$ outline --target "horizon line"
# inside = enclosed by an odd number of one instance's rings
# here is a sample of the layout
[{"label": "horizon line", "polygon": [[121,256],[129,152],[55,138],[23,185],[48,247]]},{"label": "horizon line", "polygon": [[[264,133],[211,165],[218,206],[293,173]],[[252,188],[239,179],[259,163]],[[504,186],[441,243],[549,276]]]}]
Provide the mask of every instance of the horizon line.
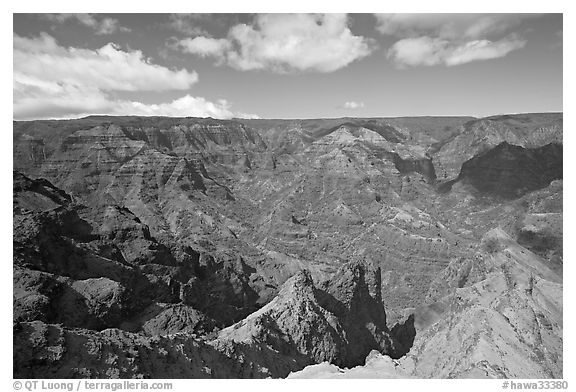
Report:
[{"label": "horizon line", "polygon": [[475,119],[489,118],[499,116],[512,115],[563,114],[563,110],[561,111],[523,112],[509,112],[486,115],[487,116],[467,115],[415,115],[369,116],[351,116],[333,117],[283,118],[245,118],[239,117],[223,118],[192,116],[178,116],[152,115],[148,116],[144,115],[101,114],[92,114],[81,117],[59,118],[18,119],[13,118],[13,122],[53,121],[70,121],[86,119],[93,117],[102,117],[119,118],[123,117],[138,118],[161,118],[190,119],[194,118],[201,119],[210,119],[224,121],[285,121],[308,120],[327,120],[350,119],[387,119],[410,118],[424,118],[428,117],[435,118],[462,118],[467,117]]}]

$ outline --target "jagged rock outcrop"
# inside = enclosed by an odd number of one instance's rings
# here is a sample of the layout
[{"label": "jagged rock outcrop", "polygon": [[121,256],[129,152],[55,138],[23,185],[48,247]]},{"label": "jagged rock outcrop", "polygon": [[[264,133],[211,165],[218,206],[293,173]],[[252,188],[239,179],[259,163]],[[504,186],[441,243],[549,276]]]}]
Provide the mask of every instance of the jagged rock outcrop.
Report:
[{"label": "jagged rock outcrop", "polygon": [[[211,329],[205,317],[191,308],[181,305],[165,305],[156,309],[149,309],[141,315],[142,331],[150,337],[114,329],[92,332],[84,328],[74,330],[40,321],[15,322],[14,344],[18,351],[14,363],[16,377],[35,377],[40,374],[49,374],[54,377],[194,377],[283,377],[310,364],[325,361],[347,367],[363,364],[367,354],[374,350],[397,357],[395,343],[386,326],[384,309],[379,298],[378,278],[365,276],[371,274],[363,265],[354,263],[343,267],[338,279],[326,283],[327,292],[316,287],[309,272],[304,270],[286,282],[275,299],[240,322],[222,330],[211,341],[201,341],[196,337]],[[74,283],[97,306],[103,307],[114,297],[101,287],[107,282],[103,280],[87,288],[83,283]],[[175,366],[168,370],[168,364]]]},{"label": "jagged rock outcrop", "polygon": [[138,320],[130,322],[130,325],[124,327],[140,330],[144,333],[151,336],[166,335],[172,335],[178,333],[191,333],[199,336],[203,336],[217,329],[216,322],[208,317],[202,312],[190,306],[183,304],[161,304],[155,303],[146,309],[138,316]]},{"label": "jagged rock outcrop", "polygon": [[[108,329],[98,332],[81,329],[68,329],[58,325],[35,321],[26,323],[18,323],[14,325],[14,376],[18,378],[36,378],[40,376],[47,378],[206,378],[214,377],[223,378],[235,376],[226,365],[227,358],[206,344],[187,337],[174,336],[168,337],[149,337],[116,329]],[[209,364],[218,364],[221,366],[206,366]]]},{"label": "jagged rock outcrop", "polygon": [[15,171],[13,174],[13,195],[18,196],[13,198],[13,205],[14,209],[18,209],[20,213],[27,211],[47,211],[69,203],[71,202],[71,197],[63,191],[55,187],[48,181],[44,179],[40,179],[35,181],[28,178],[21,173]]},{"label": "jagged rock outcrop", "polygon": [[[208,325],[215,322],[209,317],[217,318],[219,324],[229,324],[255,310],[258,296],[250,287],[248,277],[252,272],[240,258],[228,258],[200,253],[190,248],[171,250],[152,237],[147,227],[126,208],[115,205],[100,205],[89,207],[72,203],[69,196],[45,180],[32,180],[15,171],[14,212],[14,304],[16,311],[15,320],[42,320],[48,322],[60,322],[68,326],[89,328],[98,330],[109,327],[118,327],[125,321],[133,318],[155,303],[194,304],[199,314],[193,316],[207,319]],[[44,201],[31,203],[29,200]],[[207,318],[202,311],[209,313]]]},{"label": "jagged rock outcrop", "polygon": [[250,346],[265,346],[282,356],[296,360],[291,367],[282,369],[280,376],[284,377],[296,367],[324,361],[347,367],[363,364],[366,357],[370,351],[375,350],[397,357],[398,344],[391,336],[386,325],[386,315],[380,297],[379,270],[371,270],[358,263],[351,263],[342,267],[334,279],[324,283],[320,289],[316,287],[309,272],[303,271],[288,280],[284,285],[275,299],[240,322],[222,330],[213,344],[220,348],[232,342]]}]

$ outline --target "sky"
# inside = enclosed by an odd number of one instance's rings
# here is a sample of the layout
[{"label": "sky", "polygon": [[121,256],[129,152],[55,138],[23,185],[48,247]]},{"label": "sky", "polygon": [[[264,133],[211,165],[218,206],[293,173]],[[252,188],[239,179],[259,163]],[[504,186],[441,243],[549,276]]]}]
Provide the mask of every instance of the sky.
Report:
[{"label": "sky", "polygon": [[15,120],[77,118],[92,114],[186,116],[224,118],[312,118],[448,115],[485,116],[505,113],[562,112],[563,14],[69,14],[13,14],[13,116]]}]

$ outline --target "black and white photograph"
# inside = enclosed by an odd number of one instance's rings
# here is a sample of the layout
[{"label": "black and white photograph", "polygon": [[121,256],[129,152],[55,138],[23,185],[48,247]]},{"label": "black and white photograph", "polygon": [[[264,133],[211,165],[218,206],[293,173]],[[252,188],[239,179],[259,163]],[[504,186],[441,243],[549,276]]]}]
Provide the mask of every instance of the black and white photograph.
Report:
[{"label": "black and white photograph", "polygon": [[[493,389],[567,389],[570,375],[564,364],[563,322],[563,13],[246,13],[140,13],[135,3],[131,13],[13,12],[12,175],[12,268],[4,273],[12,276],[12,380],[6,389],[42,390],[26,380],[40,380],[54,390],[90,390],[112,385],[49,380],[77,380],[248,379],[498,379]],[[171,389],[166,382],[150,389]]]}]

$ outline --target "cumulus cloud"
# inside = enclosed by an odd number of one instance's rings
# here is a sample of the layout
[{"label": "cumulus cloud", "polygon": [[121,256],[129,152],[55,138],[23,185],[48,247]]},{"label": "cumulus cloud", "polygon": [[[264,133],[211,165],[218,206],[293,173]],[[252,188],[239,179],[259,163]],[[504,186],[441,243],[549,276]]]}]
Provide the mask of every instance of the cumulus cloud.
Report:
[{"label": "cumulus cloud", "polygon": [[231,43],[226,39],[216,39],[201,36],[193,38],[187,38],[179,41],[179,45],[184,52],[197,54],[203,57],[213,57],[219,60],[223,60],[225,58],[226,52],[232,48]]},{"label": "cumulus cloud", "polygon": [[231,112],[229,103],[223,100],[213,103],[202,98],[186,95],[169,103],[149,104],[114,98],[114,93],[120,92],[188,90],[198,79],[198,75],[193,71],[171,69],[154,64],[139,51],[125,51],[113,44],[108,44],[98,49],[67,48],[59,45],[54,38],[45,33],[33,39],[14,35],[13,114],[15,119],[54,118],[63,118],[89,114],[125,114],[194,116],[228,118],[244,114]]},{"label": "cumulus cloud", "polygon": [[377,14],[377,28],[382,34],[401,38],[387,51],[387,56],[401,67],[410,66],[427,66],[440,65],[453,66],[481,60],[487,60],[502,57],[515,50],[521,49],[527,43],[516,33],[510,33],[511,29],[517,27],[522,20],[533,15],[510,14]]},{"label": "cumulus cloud", "polygon": [[348,26],[347,16],[339,14],[258,14],[252,25],[242,24],[235,25],[230,29],[226,38],[220,39],[205,37],[181,40],[179,45],[183,51],[204,56],[210,56],[238,70],[269,70],[280,73],[298,71],[332,72],[344,67],[354,61],[370,54],[373,50],[375,45],[373,41],[364,37],[353,35]]},{"label": "cumulus cloud", "polygon": [[388,51],[388,57],[393,59],[399,64],[411,66],[424,65],[436,65],[442,62],[448,45],[449,41],[437,38],[432,38],[425,36],[424,37],[408,38],[397,41]]},{"label": "cumulus cloud", "polygon": [[[13,109],[15,119],[21,120],[34,119],[55,119],[87,116],[91,114],[112,115],[165,116],[188,117],[210,117],[222,119],[239,118],[259,118],[258,115],[232,111],[231,106],[227,101],[223,100],[212,102],[202,97],[194,97],[188,94],[184,96],[165,103],[144,103],[137,101],[111,98],[108,94],[98,90],[82,90],[72,86],[44,85],[31,87],[27,86],[28,91],[23,91],[19,89],[15,80],[14,89],[20,93],[15,93]],[[22,95],[17,98],[15,94]]]},{"label": "cumulus cloud", "polygon": [[215,102],[208,101],[204,98],[187,95],[186,96],[176,99],[169,103],[153,104],[143,104],[139,102],[122,102],[121,107],[117,109],[118,112],[130,115],[159,116],[178,116],[201,117],[210,117],[224,119],[235,118],[260,118],[254,114],[234,112],[231,110],[230,105],[227,101],[222,99]]},{"label": "cumulus cloud", "polygon": [[184,69],[178,70],[173,70],[151,63],[139,50],[129,51],[123,51],[117,45],[110,43],[98,49],[66,48],[58,45],[55,39],[47,34],[43,33],[38,38],[28,38],[15,35],[13,48],[14,62],[14,69],[23,74],[46,80],[58,81],[64,84],[80,86],[88,86],[106,90],[118,90],[123,91],[187,89],[198,80],[197,72],[190,72]]},{"label": "cumulus cloud", "polygon": [[346,109],[354,110],[362,108],[365,106],[363,102],[349,101],[348,101],[343,104],[343,108]]},{"label": "cumulus cloud", "polygon": [[63,14],[41,14],[42,18],[58,23],[63,23],[67,21],[74,21],[91,28],[99,35],[108,35],[120,31],[127,32],[131,30],[120,25],[117,19],[106,17],[102,17],[97,15],[85,13],[83,14],[79,13],[75,14],[70,13],[66,14],[62,13]]},{"label": "cumulus cloud", "polygon": [[13,118],[18,120],[33,119],[60,118],[79,117],[77,116],[93,113],[103,113],[113,110],[113,102],[101,91],[95,88],[77,86],[44,80],[28,76],[15,71],[13,83]]}]

